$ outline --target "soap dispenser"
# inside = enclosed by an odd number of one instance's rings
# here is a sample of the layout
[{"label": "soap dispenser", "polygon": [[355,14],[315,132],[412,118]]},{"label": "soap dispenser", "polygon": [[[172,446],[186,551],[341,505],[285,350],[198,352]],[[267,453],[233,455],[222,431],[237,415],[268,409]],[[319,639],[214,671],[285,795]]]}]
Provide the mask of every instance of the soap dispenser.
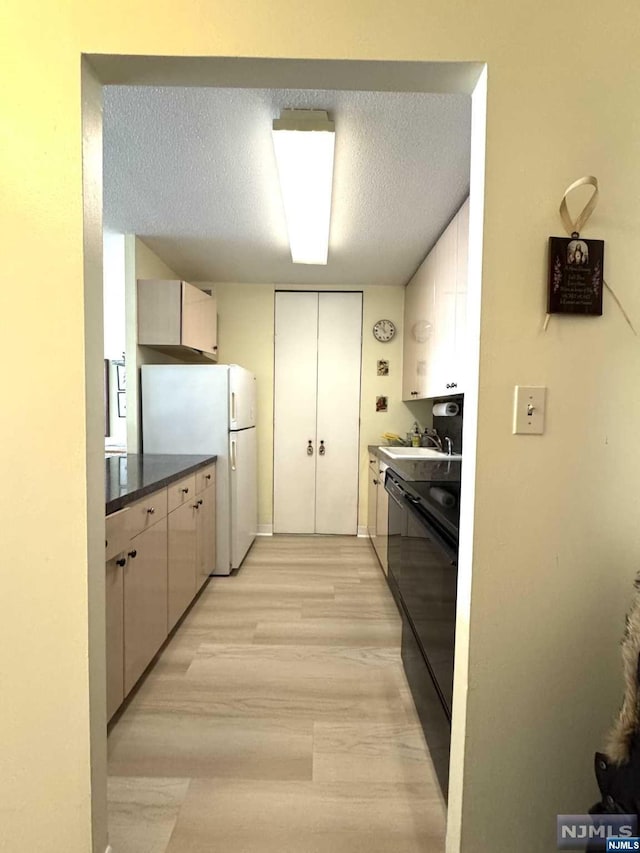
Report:
[{"label": "soap dispenser", "polygon": [[417,422],[414,422],[413,429],[411,436],[411,443],[412,447],[420,447],[421,441],[420,429]]}]

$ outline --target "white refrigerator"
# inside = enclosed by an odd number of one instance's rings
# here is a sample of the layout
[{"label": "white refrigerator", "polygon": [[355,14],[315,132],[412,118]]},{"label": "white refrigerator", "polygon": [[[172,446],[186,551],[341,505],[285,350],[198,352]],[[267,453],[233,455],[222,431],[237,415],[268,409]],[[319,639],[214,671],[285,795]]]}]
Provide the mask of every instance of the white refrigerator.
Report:
[{"label": "white refrigerator", "polygon": [[143,452],[165,454],[216,454],[216,575],[226,575],[240,566],[257,533],[257,454],[256,431],[256,381],[253,373],[237,365],[142,365],[141,372]]}]

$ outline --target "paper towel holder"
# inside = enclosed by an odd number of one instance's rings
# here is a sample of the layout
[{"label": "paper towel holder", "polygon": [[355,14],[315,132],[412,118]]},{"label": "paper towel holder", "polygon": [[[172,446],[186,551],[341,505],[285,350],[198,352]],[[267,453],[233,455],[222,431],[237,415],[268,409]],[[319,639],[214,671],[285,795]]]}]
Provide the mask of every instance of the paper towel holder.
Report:
[{"label": "paper towel holder", "polygon": [[454,402],[446,402],[442,403],[433,403],[432,414],[437,417],[453,417],[458,415],[460,411],[460,407],[458,403]]}]

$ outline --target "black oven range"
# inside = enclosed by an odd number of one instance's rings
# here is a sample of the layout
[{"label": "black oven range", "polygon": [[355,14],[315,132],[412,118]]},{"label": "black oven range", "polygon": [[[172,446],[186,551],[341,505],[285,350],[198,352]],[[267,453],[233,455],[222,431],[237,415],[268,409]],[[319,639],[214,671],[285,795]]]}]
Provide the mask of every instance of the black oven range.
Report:
[{"label": "black oven range", "polygon": [[451,727],[456,611],[458,542],[460,506],[460,482],[452,480],[407,481],[390,468],[386,471],[385,488],[389,495],[388,582],[402,616],[402,656],[403,664],[443,794],[447,797]]}]

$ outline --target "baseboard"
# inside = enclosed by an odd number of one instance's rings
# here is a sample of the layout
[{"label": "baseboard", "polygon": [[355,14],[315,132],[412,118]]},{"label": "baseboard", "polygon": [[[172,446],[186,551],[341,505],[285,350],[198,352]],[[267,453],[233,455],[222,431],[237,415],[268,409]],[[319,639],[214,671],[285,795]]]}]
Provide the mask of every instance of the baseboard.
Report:
[{"label": "baseboard", "polygon": [[357,532],[357,536],[361,538],[369,538],[367,528],[366,526],[362,526],[358,525]]},{"label": "baseboard", "polygon": [[273,524],[258,524],[257,535],[260,536],[273,536]]}]

